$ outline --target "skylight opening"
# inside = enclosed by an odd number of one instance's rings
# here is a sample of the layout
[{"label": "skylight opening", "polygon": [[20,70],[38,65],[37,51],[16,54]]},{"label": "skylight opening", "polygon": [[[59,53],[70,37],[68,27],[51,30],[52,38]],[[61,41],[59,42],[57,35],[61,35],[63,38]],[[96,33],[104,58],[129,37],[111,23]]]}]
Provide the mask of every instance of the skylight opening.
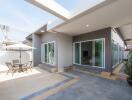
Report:
[{"label": "skylight opening", "polygon": [[62,6],[69,11],[72,15],[80,13],[85,10],[89,9],[107,0],[53,0]]}]

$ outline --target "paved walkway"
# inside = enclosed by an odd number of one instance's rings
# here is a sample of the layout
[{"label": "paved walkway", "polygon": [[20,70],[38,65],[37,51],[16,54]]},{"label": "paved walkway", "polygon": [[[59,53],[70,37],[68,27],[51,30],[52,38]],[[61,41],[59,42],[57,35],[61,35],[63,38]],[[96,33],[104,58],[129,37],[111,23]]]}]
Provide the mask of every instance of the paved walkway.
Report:
[{"label": "paved walkway", "polygon": [[132,100],[132,87],[129,87],[126,81],[119,80],[113,81],[115,80],[110,80],[88,74],[81,73],[76,71],[77,72],[65,73],[50,73],[39,68],[34,68],[32,72],[29,71],[28,73],[16,73],[13,77],[9,74],[7,77],[6,72],[7,71],[0,71],[0,100],[46,100],[44,99],[49,100]]},{"label": "paved walkway", "polygon": [[53,95],[48,97],[46,100],[132,100],[132,87],[129,87],[126,81],[119,80],[113,81],[115,80],[110,80],[95,76],[92,76],[90,75],[77,72],[75,72],[71,73],[79,76],[80,76],[80,80],[76,83],[63,91],[57,93]]},{"label": "paved walkway", "polygon": [[41,69],[36,67],[32,69],[32,72],[30,71],[22,73],[15,73],[13,77],[12,76],[11,74],[6,74],[7,71],[0,71],[0,100],[30,100],[37,96],[38,96],[44,93],[50,89],[55,87],[56,86],[62,85],[66,82],[72,80],[67,76],[62,74],[56,73],[50,73]]}]

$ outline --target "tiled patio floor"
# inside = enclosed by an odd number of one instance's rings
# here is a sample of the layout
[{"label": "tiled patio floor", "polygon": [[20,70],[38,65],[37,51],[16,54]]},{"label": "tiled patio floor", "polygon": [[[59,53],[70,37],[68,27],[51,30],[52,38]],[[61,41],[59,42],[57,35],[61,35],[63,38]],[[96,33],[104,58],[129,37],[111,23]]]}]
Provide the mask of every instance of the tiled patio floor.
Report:
[{"label": "tiled patio floor", "polygon": [[26,72],[24,73],[15,73],[13,77],[12,76],[11,74],[7,75],[6,76],[6,71],[1,71],[0,74],[0,100],[17,100],[19,99],[26,100],[30,98],[28,97],[32,98],[32,94],[50,87],[55,85],[56,84],[60,83],[68,79],[69,78],[65,76],[57,73],[50,73],[39,68],[33,68],[31,73],[30,69],[27,74]]},{"label": "tiled patio floor", "polygon": [[[96,76],[90,75],[91,74],[86,74],[75,71],[68,73],[50,73],[41,69],[37,67],[35,69],[34,67],[32,72],[28,71],[28,73],[17,73],[12,77],[11,75],[7,76],[6,77],[6,72],[2,71],[0,73],[0,100],[19,100],[17,99],[24,100],[45,100],[43,99],[50,100],[132,100],[132,87],[129,87],[126,81],[124,80],[110,80]],[[77,81],[73,80],[77,75],[78,76],[80,77],[80,81],[79,78]],[[6,78],[8,79],[4,79],[4,75]],[[72,82],[70,83],[67,82]]]},{"label": "tiled patio floor", "polygon": [[78,72],[72,72],[72,74],[74,74],[80,77],[80,80],[78,82],[64,90],[64,91],[59,92],[46,98],[46,100],[132,100],[132,87],[128,86],[127,82],[124,80],[111,80],[103,78],[97,76],[89,75],[91,74],[86,74]]}]

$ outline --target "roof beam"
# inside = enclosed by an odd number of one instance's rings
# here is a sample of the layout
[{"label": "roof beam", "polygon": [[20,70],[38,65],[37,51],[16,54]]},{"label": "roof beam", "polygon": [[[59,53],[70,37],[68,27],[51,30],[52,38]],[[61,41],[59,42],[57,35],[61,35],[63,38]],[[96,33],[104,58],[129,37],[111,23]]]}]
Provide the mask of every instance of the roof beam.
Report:
[{"label": "roof beam", "polygon": [[70,12],[60,5],[53,0],[24,0],[44,10],[60,18],[64,20],[66,20],[70,19]]}]

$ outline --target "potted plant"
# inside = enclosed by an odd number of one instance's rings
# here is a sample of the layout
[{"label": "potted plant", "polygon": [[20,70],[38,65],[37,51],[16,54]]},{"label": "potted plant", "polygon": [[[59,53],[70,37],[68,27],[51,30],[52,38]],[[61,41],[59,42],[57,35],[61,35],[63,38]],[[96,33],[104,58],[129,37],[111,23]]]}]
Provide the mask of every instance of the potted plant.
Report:
[{"label": "potted plant", "polygon": [[128,56],[128,60],[126,61],[125,62],[125,73],[128,75],[127,80],[128,83],[131,87],[132,85],[132,52],[131,50]]}]

